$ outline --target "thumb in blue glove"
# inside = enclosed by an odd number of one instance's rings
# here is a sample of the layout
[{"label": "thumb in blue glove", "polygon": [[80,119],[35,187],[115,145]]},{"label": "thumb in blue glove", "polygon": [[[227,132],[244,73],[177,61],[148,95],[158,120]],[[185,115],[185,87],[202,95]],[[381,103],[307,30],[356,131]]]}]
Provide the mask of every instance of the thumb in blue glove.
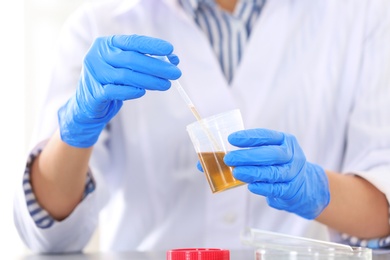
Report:
[{"label": "thumb in blue glove", "polygon": [[224,158],[225,163],[229,166],[234,167],[233,173],[236,179],[243,181],[248,183],[248,189],[252,192],[259,195],[265,196],[269,205],[274,208],[294,213],[306,219],[314,219],[328,206],[330,199],[330,194],[328,180],[326,173],[320,166],[307,162],[304,154],[295,137],[291,135],[275,131],[264,129],[251,129],[236,132],[230,135],[228,139],[231,144],[238,147],[245,148],[229,152]]},{"label": "thumb in blue glove", "polygon": [[[104,127],[117,113],[125,100],[135,99],[144,95],[147,90],[154,90],[163,91],[169,89],[171,85],[170,81],[181,77],[181,72],[177,67],[179,60],[177,56],[173,54],[173,47],[170,43],[160,39],[136,35],[118,35],[114,36],[97,38],[84,58],[83,66],[76,93],[58,112],[60,131],[62,140],[72,146],[84,148],[94,145]],[[163,61],[150,56],[167,56],[170,62]]]}]

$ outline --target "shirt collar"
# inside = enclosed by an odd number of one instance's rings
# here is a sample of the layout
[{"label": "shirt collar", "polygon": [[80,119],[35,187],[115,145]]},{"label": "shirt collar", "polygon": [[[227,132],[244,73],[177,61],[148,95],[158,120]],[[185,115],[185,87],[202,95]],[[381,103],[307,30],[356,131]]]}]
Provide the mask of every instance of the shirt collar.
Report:
[{"label": "shirt collar", "polygon": [[202,4],[205,4],[211,6],[217,5],[216,4],[215,0],[178,0],[182,7],[185,11],[193,16],[195,16],[195,13]]},{"label": "shirt collar", "polygon": [[[198,9],[200,5],[205,4],[210,6],[214,6],[216,5],[216,1],[214,0],[178,0],[180,4],[185,11],[193,16],[195,16],[195,13]],[[264,3],[264,0],[237,0],[237,4],[240,2],[245,2],[252,3],[261,7]]]}]

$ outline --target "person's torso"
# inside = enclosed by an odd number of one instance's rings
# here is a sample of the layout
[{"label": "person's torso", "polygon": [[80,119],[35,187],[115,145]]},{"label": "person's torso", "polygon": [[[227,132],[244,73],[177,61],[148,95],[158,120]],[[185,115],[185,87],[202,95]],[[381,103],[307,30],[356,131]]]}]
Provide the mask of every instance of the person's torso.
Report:
[{"label": "person's torso", "polygon": [[[317,163],[331,170],[340,170],[342,166],[344,136],[346,127],[345,123],[354,98],[354,86],[358,71],[361,48],[363,29],[363,6],[352,1],[289,1],[271,0],[266,4],[252,33],[235,77],[230,85],[226,82],[207,39],[194,23],[184,12],[177,14],[174,9],[163,2],[146,0],[114,16],[104,16],[104,9],[99,10],[92,19],[93,28],[104,28],[95,31],[96,36],[112,34],[143,34],[162,38],[171,42],[181,61],[179,66],[184,74],[179,80],[200,113],[204,117],[234,108],[241,110],[246,128],[270,128],[291,133],[296,136],[309,161]],[[142,98],[125,102],[120,112],[111,122],[110,148],[112,152],[112,171],[107,173],[105,177],[113,195],[102,216],[110,224],[101,226],[101,238],[105,250],[118,250],[207,246],[240,248],[239,231],[247,226],[291,234],[322,238],[326,238],[326,230],[314,222],[304,220],[292,214],[276,210],[267,206],[264,198],[249,193],[245,186],[212,196],[203,174],[196,169],[197,157],[186,131],[186,125],[195,120],[192,114],[173,86],[168,92],[149,92]]]}]

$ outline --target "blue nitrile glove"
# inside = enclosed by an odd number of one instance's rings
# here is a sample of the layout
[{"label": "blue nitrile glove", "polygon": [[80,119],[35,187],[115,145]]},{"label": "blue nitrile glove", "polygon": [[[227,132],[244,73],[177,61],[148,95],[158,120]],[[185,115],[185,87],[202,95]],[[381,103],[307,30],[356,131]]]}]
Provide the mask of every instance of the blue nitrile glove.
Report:
[{"label": "blue nitrile glove", "polygon": [[[172,54],[173,47],[170,43],[160,39],[136,35],[118,35],[114,36],[97,38],[84,59],[83,66],[76,93],[58,112],[60,131],[62,140],[72,146],[84,148],[94,145],[103,129],[112,117],[116,115],[125,100],[135,99],[144,95],[146,90],[158,90],[163,91],[169,89],[171,85],[170,80],[175,80],[181,76],[181,72],[176,66],[179,61],[178,57]],[[149,55],[168,56],[171,63],[154,58]]]},{"label": "blue nitrile glove", "polygon": [[307,162],[304,154],[294,136],[280,132],[264,129],[252,129],[235,132],[227,138],[232,145],[247,149],[241,149],[229,152],[224,158],[225,164],[235,167],[233,171],[234,176],[239,180],[249,183],[248,188],[251,192],[267,197],[267,203],[274,208],[294,213],[307,219],[315,219],[325,208],[329,204],[330,198],[330,194],[327,176],[324,171],[320,166]]}]

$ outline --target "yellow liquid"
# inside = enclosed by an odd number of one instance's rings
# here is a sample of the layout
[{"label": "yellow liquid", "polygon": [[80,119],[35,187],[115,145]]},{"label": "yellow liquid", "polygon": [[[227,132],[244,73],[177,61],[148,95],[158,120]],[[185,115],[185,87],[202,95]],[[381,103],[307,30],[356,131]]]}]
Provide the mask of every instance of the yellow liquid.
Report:
[{"label": "yellow liquid", "polygon": [[197,120],[198,121],[202,120],[201,119],[201,117],[197,110],[194,106],[191,106],[189,107],[191,111]]},{"label": "yellow liquid", "polygon": [[229,167],[224,163],[223,158],[225,154],[224,152],[215,152],[217,153],[209,152],[204,153],[197,153],[208,181],[211,189],[213,193],[216,193],[222,191],[245,184],[245,183],[235,179],[232,173],[232,167]]}]

